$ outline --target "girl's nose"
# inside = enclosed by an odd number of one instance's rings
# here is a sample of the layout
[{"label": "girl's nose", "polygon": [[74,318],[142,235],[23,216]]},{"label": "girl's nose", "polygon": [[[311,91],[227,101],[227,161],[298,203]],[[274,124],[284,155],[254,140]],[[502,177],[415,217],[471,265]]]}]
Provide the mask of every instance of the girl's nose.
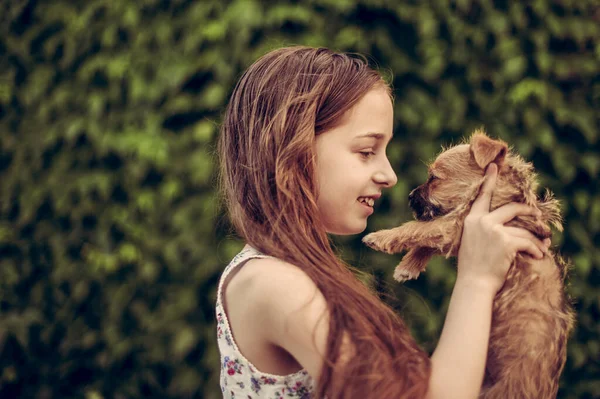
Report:
[{"label": "girl's nose", "polygon": [[377,183],[385,185],[386,187],[390,187],[394,186],[397,182],[397,177],[391,166],[388,159],[386,157],[385,164],[382,169],[375,174],[374,179]]}]

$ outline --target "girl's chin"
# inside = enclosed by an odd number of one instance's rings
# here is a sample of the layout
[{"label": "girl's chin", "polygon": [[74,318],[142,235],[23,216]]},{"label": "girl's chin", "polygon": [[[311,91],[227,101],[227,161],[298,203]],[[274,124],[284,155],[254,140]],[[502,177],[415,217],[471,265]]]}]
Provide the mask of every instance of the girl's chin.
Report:
[{"label": "girl's chin", "polygon": [[367,226],[366,219],[365,219],[363,224],[357,224],[350,226],[338,226],[335,228],[328,228],[327,231],[328,234],[343,236],[360,234],[360,233],[364,232]]}]

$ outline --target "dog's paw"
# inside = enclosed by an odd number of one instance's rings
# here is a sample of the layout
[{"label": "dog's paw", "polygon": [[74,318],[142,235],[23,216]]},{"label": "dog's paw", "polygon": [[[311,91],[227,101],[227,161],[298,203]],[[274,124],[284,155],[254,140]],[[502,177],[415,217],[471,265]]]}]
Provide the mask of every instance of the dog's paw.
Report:
[{"label": "dog's paw", "polygon": [[375,250],[391,254],[399,252],[397,245],[393,236],[389,230],[382,230],[366,235],[361,241],[371,248]]},{"label": "dog's paw", "polygon": [[378,243],[377,234],[375,233],[370,233],[362,238],[362,242],[372,249],[376,249],[377,251],[378,247],[377,245]]},{"label": "dog's paw", "polygon": [[393,278],[397,281],[402,283],[408,280],[416,279],[420,274],[421,273],[417,271],[404,269],[400,268],[396,268],[393,275]]}]

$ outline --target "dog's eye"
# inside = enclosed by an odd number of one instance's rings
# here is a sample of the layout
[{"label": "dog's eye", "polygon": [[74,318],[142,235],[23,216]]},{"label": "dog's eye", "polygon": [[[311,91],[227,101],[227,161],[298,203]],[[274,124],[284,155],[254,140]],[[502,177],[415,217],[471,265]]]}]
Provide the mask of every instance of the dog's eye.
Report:
[{"label": "dog's eye", "polygon": [[438,176],[433,175],[429,175],[429,182],[431,182],[440,178],[436,177]]}]

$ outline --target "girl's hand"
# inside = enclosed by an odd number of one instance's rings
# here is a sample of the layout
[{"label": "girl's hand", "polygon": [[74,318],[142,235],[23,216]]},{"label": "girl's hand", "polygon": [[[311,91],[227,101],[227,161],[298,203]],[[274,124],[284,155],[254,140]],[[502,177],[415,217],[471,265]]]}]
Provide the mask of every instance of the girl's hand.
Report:
[{"label": "girl's hand", "polygon": [[470,279],[489,287],[495,294],[503,285],[509,268],[518,252],[523,251],[538,259],[542,259],[550,243],[549,239],[542,241],[525,229],[506,226],[504,225],[515,217],[527,215],[541,216],[541,212],[535,208],[519,203],[509,203],[491,212],[489,211],[492,193],[496,183],[497,173],[497,168],[496,164],[490,164],[486,171],[486,175],[482,190],[465,219],[458,257],[458,278]]}]

